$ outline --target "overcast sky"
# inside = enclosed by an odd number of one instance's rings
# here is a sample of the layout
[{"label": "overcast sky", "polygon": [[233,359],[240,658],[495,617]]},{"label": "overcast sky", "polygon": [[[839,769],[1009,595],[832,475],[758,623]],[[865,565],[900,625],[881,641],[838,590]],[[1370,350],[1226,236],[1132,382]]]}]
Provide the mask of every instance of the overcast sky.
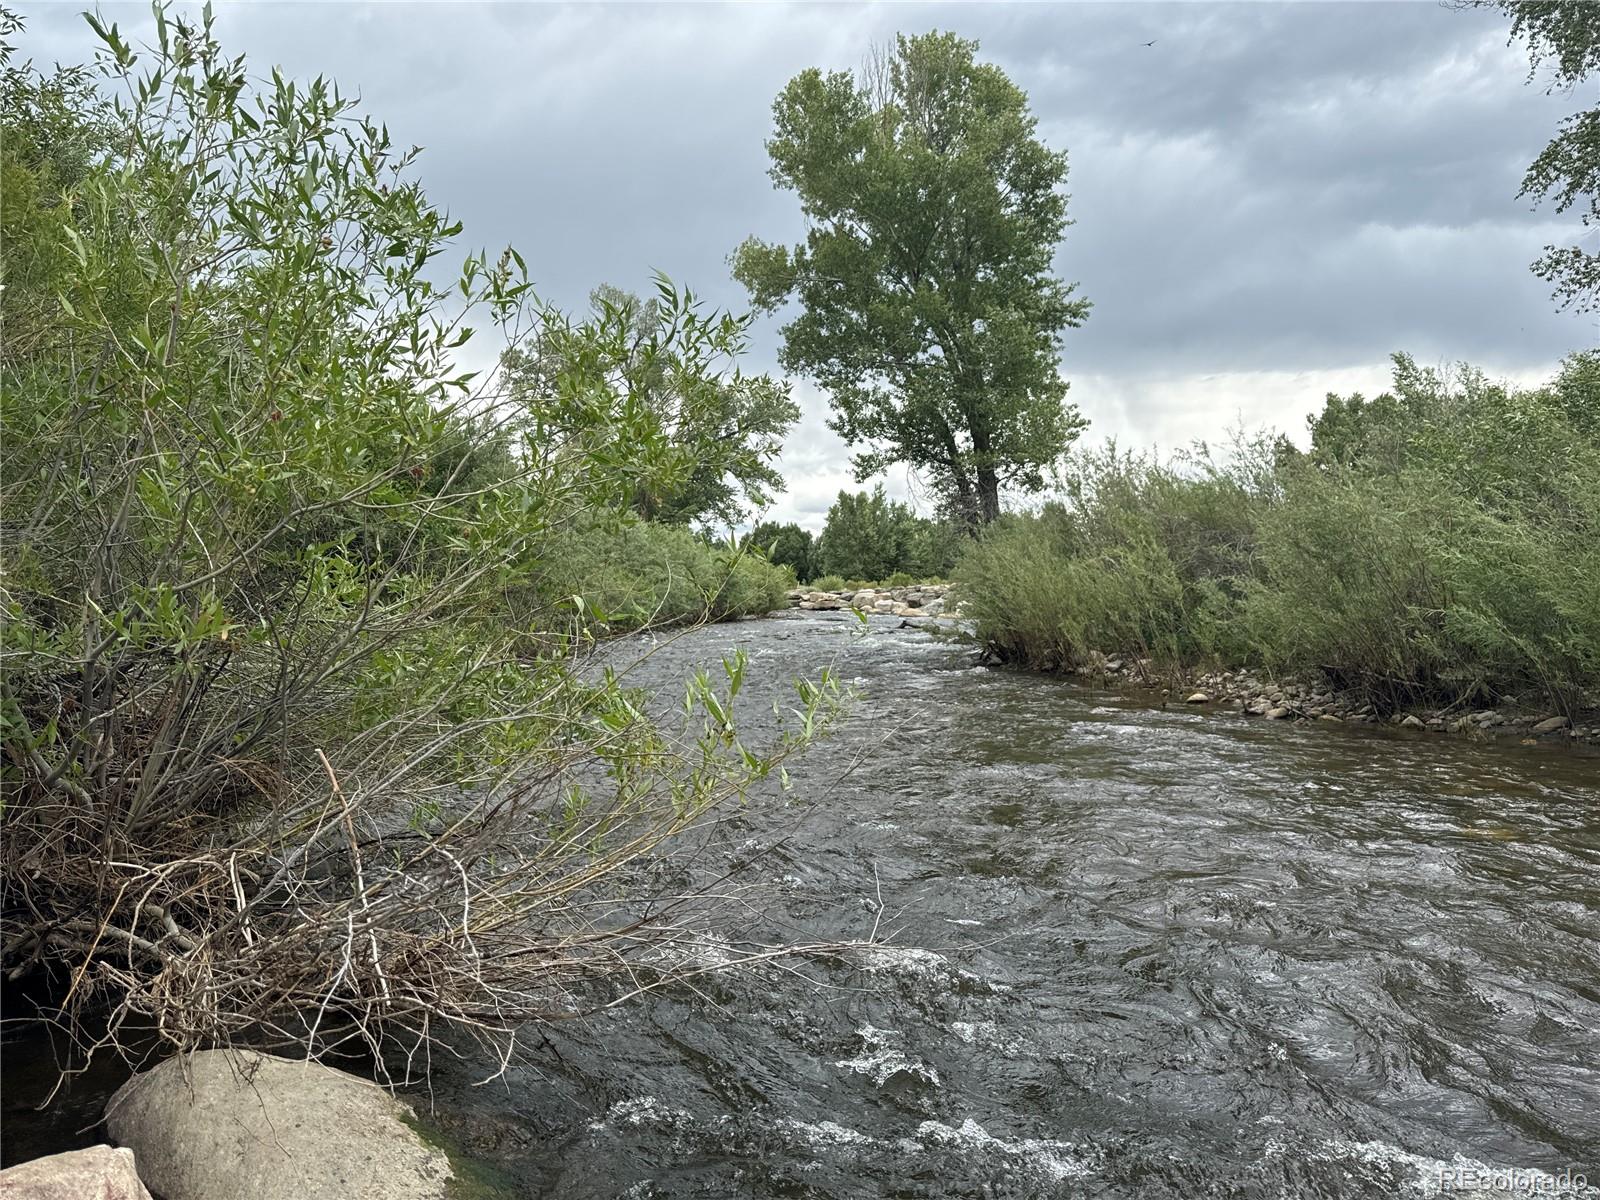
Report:
[{"label": "overcast sky", "polygon": [[[1581,98],[1545,95],[1498,13],[1395,0],[1391,3],[792,5],[718,4],[218,3],[223,45],[249,56],[254,74],[276,63],[295,76],[331,75],[402,142],[426,147],[419,171],[431,196],[464,222],[469,246],[516,244],[546,298],[574,307],[601,281],[641,290],[657,268],[721,306],[742,304],[725,259],[745,236],[798,241],[802,229],[795,196],[774,190],[766,174],[771,99],[806,66],[854,69],[870,46],[903,32],[949,29],[971,38],[1029,94],[1045,142],[1069,152],[1072,218],[1058,267],[1095,305],[1085,326],[1068,334],[1062,368],[1094,437],[1170,448],[1241,423],[1297,431],[1328,390],[1381,390],[1395,349],[1431,364],[1468,359],[1496,375],[1531,382],[1547,376],[1565,352],[1597,343],[1594,319],[1559,313],[1527,266],[1545,242],[1568,239],[1577,223],[1515,197],[1523,169]],[[827,399],[805,380],[793,381],[806,410],[781,464],[791,484],[771,515],[817,527],[836,492],[850,483],[846,448],[823,426]],[[75,4],[20,4],[30,23],[21,50],[41,63],[87,61],[93,44]],[[761,320],[750,366],[776,371],[777,319]],[[106,4],[101,9],[133,34],[147,27],[147,6]],[[907,494],[905,470],[887,477],[891,492]]]}]

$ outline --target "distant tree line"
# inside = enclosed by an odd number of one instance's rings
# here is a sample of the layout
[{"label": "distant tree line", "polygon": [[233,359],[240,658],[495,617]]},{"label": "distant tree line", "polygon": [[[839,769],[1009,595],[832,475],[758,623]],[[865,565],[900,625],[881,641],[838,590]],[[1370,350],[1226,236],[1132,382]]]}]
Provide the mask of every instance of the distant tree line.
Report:
[{"label": "distant tree line", "polygon": [[754,527],[750,539],[776,565],[788,567],[799,582],[810,582],[830,575],[845,580],[883,581],[900,574],[918,579],[943,577],[953,568],[965,537],[959,524],[918,516],[908,505],[888,498],[880,484],[870,492],[841,491],[828,513],[824,531],[816,537],[795,523],[764,522]]}]

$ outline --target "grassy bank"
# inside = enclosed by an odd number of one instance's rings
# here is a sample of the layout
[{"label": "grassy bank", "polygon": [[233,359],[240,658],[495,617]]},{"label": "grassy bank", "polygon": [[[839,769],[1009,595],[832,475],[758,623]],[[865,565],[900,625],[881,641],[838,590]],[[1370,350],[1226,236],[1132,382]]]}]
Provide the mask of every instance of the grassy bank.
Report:
[{"label": "grassy bank", "polygon": [[1319,675],[1389,711],[1410,704],[1521,701],[1568,714],[1594,704],[1600,688],[1600,354],[1573,355],[1547,387],[1508,389],[1473,371],[1434,372],[1397,355],[1392,389],[1376,399],[1329,396],[1305,452],[1276,437],[1243,442],[1221,455],[1200,451],[1171,458],[1102,450],[1075,459],[1063,496],[1036,515],[1008,518],[970,548],[957,568],[963,599],[982,637],[1009,660],[1044,669],[1076,667],[1100,651],[1148,658],[1177,671],[1224,664]]}]

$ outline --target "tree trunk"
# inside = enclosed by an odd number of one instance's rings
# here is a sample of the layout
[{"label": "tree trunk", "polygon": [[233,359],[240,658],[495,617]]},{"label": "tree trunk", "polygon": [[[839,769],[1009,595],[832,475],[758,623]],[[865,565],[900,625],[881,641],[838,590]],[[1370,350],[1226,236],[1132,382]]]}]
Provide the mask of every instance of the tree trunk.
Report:
[{"label": "tree trunk", "polygon": [[955,493],[954,501],[956,518],[970,530],[975,530],[982,522],[981,507],[975,494],[971,478],[963,466],[961,453],[954,433],[946,423],[941,422],[943,440],[945,444],[947,457],[946,465]]},{"label": "tree trunk", "polygon": [[993,461],[992,444],[986,422],[973,413],[968,419],[976,466],[977,488],[977,510],[979,523],[986,525],[994,521],[1000,514],[998,474]]},{"label": "tree trunk", "polygon": [[958,469],[951,472],[955,488],[955,512],[961,523],[974,530],[981,522],[980,506],[971,482],[966,473]]},{"label": "tree trunk", "polygon": [[978,485],[977,503],[979,519],[982,524],[988,524],[997,519],[1000,514],[998,475],[992,467],[980,466],[977,471]]}]

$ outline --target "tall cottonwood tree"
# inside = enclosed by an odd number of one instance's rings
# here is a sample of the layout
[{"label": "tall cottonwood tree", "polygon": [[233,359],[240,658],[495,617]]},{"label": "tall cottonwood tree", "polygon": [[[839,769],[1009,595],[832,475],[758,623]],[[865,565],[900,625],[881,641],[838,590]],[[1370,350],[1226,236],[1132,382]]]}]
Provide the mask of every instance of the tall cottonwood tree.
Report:
[{"label": "tall cottonwood tree", "polygon": [[938,32],[898,39],[870,60],[860,77],[808,68],[789,83],[774,104],[775,132],[768,144],[774,182],[798,193],[809,228],[804,243],[793,248],[749,239],[734,254],[734,274],[768,312],[796,296],[802,311],[784,330],[784,368],[813,376],[832,396],[832,427],[860,450],[853,462],[862,479],[896,462],[929,470],[968,522],[987,522],[999,515],[1001,487],[1040,488],[1046,466],[1059,456],[1083,426],[1057,368],[1062,332],[1082,322],[1090,305],[1052,271],[1054,255],[1066,227],[1066,156],[1039,141],[1026,96],[997,66],[976,61],[977,43]]}]

